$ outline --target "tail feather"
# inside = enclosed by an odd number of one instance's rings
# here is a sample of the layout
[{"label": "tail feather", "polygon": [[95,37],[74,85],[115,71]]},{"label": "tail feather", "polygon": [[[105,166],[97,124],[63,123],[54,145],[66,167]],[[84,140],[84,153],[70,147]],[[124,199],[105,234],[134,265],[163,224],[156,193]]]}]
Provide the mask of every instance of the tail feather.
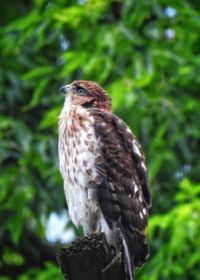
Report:
[{"label": "tail feather", "polygon": [[141,267],[146,261],[149,255],[148,250],[148,246],[146,236],[139,233],[135,231],[131,231],[131,236],[127,236],[127,243],[131,257],[132,257],[134,266],[137,267]]},{"label": "tail feather", "polygon": [[127,280],[134,280],[134,275],[132,262],[129,252],[127,244],[125,238],[122,238],[122,242],[123,250],[122,249],[123,256],[123,260],[126,274],[127,278]]},{"label": "tail feather", "polygon": [[121,234],[122,246],[123,260],[127,276],[127,280],[133,280],[135,279],[134,274],[134,267],[141,267],[145,262],[148,256],[148,247],[147,243],[146,236],[134,231],[127,228],[126,232],[125,232]]}]

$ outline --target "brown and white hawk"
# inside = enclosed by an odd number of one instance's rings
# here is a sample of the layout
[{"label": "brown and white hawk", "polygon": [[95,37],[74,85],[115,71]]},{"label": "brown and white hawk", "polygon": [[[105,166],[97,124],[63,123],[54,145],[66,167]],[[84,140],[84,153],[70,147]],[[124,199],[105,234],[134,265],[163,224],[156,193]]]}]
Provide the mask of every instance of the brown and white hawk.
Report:
[{"label": "brown and white hawk", "polygon": [[[105,90],[95,82],[91,81],[78,80],[68,85],[62,86],[61,90],[65,95],[65,99],[64,106],[59,117],[59,151],[60,169],[64,182],[64,189],[67,201],[70,217],[75,226],[82,226],[86,235],[97,231],[105,233],[108,243],[115,246],[119,240],[119,231],[123,237],[123,242],[126,258],[126,268],[130,270],[130,265],[141,266],[145,261],[148,255],[148,249],[146,237],[146,231],[148,216],[148,209],[151,204],[151,196],[144,156],[141,150],[141,146],[129,128],[122,120],[112,113],[111,101]],[[129,272],[129,279],[132,279],[131,273]]]}]

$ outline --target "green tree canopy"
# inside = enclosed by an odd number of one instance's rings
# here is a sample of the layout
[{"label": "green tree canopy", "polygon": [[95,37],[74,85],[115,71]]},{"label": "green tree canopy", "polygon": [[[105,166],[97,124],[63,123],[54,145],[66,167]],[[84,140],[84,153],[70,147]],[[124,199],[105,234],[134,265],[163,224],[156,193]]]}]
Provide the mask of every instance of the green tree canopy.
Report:
[{"label": "green tree canopy", "polygon": [[[0,51],[0,199],[0,280],[19,279],[63,279],[55,261],[55,253],[60,244],[49,244],[45,234],[46,221],[52,212],[60,213],[66,205],[59,168],[57,152],[57,119],[63,103],[63,98],[58,92],[59,87],[76,79],[95,80],[106,89],[112,98],[114,111],[128,123],[141,142],[145,152],[153,194],[153,204],[149,225],[149,239],[151,255],[146,265],[136,272],[139,280],[199,279],[200,261],[200,222],[200,161],[199,157],[200,135],[200,92],[200,2],[195,0],[172,1],[168,0],[82,0],[76,1],[57,0],[53,1],[39,0],[26,1],[22,0],[1,2],[0,16]],[[68,228],[73,226],[68,222]],[[78,230],[77,235],[82,231]]]}]

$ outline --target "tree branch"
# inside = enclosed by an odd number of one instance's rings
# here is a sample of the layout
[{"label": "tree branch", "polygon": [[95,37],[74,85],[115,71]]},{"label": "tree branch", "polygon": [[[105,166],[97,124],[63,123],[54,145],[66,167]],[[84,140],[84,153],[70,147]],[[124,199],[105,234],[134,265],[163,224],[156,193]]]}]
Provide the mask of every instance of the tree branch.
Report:
[{"label": "tree branch", "polygon": [[94,234],[87,236],[72,243],[69,247],[61,249],[61,251],[57,253],[57,259],[62,271],[65,280],[90,280],[88,279],[97,280],[125,280],[126,278],[123,264],[122,260],[122,256],[120,251],[114,253],[111,247],[107,244],[104,233]]}]

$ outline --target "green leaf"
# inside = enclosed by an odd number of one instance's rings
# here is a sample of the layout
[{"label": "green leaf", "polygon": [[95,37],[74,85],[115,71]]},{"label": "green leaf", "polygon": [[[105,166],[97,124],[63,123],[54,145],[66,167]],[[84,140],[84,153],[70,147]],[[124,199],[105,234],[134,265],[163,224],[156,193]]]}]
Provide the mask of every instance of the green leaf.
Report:
[{"label": "green leaf", "polygon": [[57,126],[59,114],[60,114],[61,109],[60,107],[56,107],[52,109],[47,112],[44,116],[39,125],[39,129],[46,129],[48,128]]},{"label": "green leaf", "polygon": [[36,68],[30,71],[23,75],[23,79],[26,80],[32,80],[34,78],[40,78],[44,76],[46,76],[53,73],[54,71],[54,67],[50,66],[42,66],[37,68]]}]

